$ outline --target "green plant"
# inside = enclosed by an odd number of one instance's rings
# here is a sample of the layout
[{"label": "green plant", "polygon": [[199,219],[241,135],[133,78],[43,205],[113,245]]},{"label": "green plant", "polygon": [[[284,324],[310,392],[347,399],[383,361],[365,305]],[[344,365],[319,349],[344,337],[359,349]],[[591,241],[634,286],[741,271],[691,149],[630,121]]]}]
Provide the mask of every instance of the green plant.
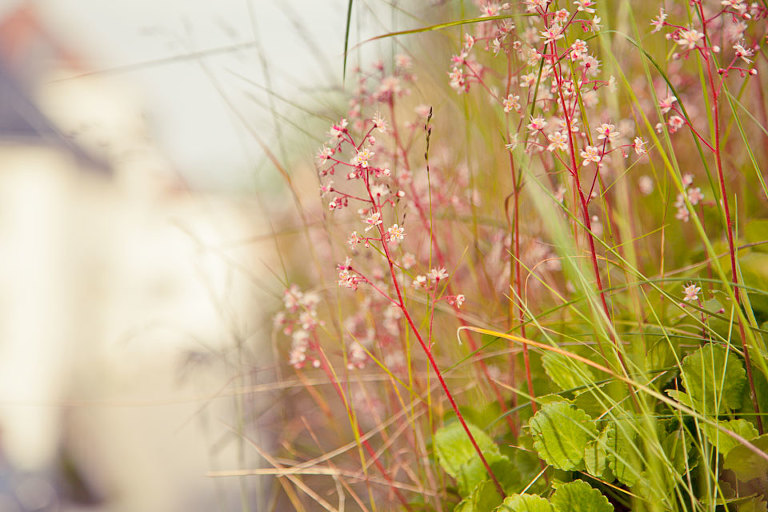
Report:
[{"label": "green plant", "polygon": [[[513,3],[478,2],[476,15],[462,1],[417,14],[445,19],[379,37],[381,41],[424,42],[427,47],[355,75],[356,87],[346,118],[334,123],[316,164],[322,200],[313,214],[323,220],[309,241],[319,263],[308,291],[289,286],[276,326],[293,340],[289,360],[301,380],[318,371],[333,385],[335,407],[316,384],[305,387],[314,402],[327,412],[326,437],[314,448],[291,446],[304,465],[323,459],[324,443],[353,439],[361,485],[343,481],[337,495],[351,496],[361,509],[397,506],[411,510],[507,511],[530,510],[766,510],[768,456],[762,418],[768,409],[768,368],[764,338],[768,316],[767,191],[764,181],[768,119],[759,66],[763,65],[768,5],[733,0],[669,2],[665,8],[626,1],[611,2],[527,0]],[[438,41],[445,36],[458,48],[449,58]],[[328,275],[328,260],[337,262],[333,278]],[[441,63],[451,62],[447,80]]]}]

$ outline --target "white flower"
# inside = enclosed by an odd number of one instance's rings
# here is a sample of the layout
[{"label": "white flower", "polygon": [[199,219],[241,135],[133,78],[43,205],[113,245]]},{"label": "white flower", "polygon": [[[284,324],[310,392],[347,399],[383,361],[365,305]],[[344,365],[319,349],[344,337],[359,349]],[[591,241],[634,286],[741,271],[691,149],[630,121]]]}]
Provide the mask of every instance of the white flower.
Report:
[{"label": "white flower", "polygon": [[357,152],[350,162],[353,165],[358,166],[363,168],[367,168],[369,164],[369,160],[375,153],[368,148],[363,148]]},{"label": "white flower", "polygon": [[397,225],[398,224],[394,224],[388,228],[388,232],[390,240],[395,241],[399,241],[404,239],[404,228]]},{"label": "white flower", "polygon": [[614,124],[602,123],[596,130],[598,134],[598,139],[601,140],[607,139],[608,143],[613,143],[614,139],[620,135],[619,131],[615,129]]},{"label": "white flower", "polygon": [[448,278],[449,275],[444,267],[436,268],[431,269],[428,276],[430,280],[439,281],[439,280]]},{"label": "white flower", "polygon": [[583,11],[591,14],[595,12],[595,8],[591,8],[596,4],[591,0],[575,0],[574,3],[577,7],[577,11]]},{"label": "white flower", "polygon": [[519,111],[521,107],[519,101],[520,97],[517,95],[510,94],[507,98],[503,100],[503,107],[505,112],[507,113],[513,110]]},{"label": "white flower", "polygon": [[640,137],[635,137],[634,139],[633,148],[637,155],[639,156],[647,153],[648,151],[646,147],[647,143]]},{"label": "white flower", "polygon": [[530,131],[536,132],[541,130],[547,125],[547,121],[546,121],[541,117],[531,117],[531,122],[527,126]]},{"label": "white flower", "polygon": [[346,119],[341,119],[340,123],[332,126],[330,130],[330,134],[332,138],[340,139],[343,135],[347,127],[348,123]]},{"label": "white flower", "polygon": [[595,163],[599,163],[601,159],[600,150],[595,146],[586,146],[586,148],[579,153],[583,159],[583,164],[584,166],[588,165],[593,162]]},{"label": "white flower", "polygon": [[691,283],[684,287],[685,296],[683,300],[687,302],[694,301],[698,301],[698,294],[702,290],[695,283]]},{"label": "white flower", "polygon": [[736,57],[741,59],[747,63],[752,63],[752,59],[747,58],[752,56],[754,52],[751,48],[746,48],[741,44],[735,44],[733,47],[736,53]]},{"label": "white flower", "polygon": [[704,38],[703,34],[691,28],[686,30],[681,30],[678,35],[677,44],[687,48],[689,50],[695,49],[698,42]]},{"label": "white flower", "polygon": [[692,205],[696,205],[702,200],[704,196],[699,187],[695,187],[697,188],[692,188],[688,190],[688,200]]},{"label": "white flower", "polygon": [[375,212],[365,219],[365,223],[369,225],[365,229],[366,232],[378,225],[382,224],[381,216],[381,212]]},{"label": "white flower", "polygon": [[557,149],[564,151],[567,151],[568,148],[567,143],[567,138],[564,134],[559,131],[556,131],[549,136],[550,142],[546,150],[551,152]]}]

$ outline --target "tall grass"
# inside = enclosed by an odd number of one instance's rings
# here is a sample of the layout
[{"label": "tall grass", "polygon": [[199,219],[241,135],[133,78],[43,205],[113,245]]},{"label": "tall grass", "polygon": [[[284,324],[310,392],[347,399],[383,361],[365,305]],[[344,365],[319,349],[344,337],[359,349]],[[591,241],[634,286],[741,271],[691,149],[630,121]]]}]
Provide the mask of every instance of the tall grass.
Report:
[{"label": "tall grass", "polygon": [[381,510],[765,510],[768,499],[768,442],[762,417],[768,407],[768,369],[764,336],[768,329],[768,188],[765,184],[768,125],[763,80],[768,6],[761,2],[699,0],[659,3],[525,0],[506,3],[446,3],[407,13],[418,27],[380,36],[403,50],[393,60],[346,71],[350,107],[333,124],[314,164],[320,193],[313,197],[282,169],[296,201],[305,236],[281,242],[287,272],[284,305],[274,321],[278,350],[304,391],[284,405],[294,417],[268,467],[253,471],[276,474],[274,509]]}]

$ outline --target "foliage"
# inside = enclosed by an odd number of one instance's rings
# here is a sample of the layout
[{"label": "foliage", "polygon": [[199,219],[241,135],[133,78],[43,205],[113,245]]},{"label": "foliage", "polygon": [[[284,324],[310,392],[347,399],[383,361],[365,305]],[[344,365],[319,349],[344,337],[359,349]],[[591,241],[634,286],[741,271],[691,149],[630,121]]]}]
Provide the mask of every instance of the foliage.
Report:
[{"label": "foliage", "polygon": [[[312,483],[366,509],[489,511],[655,511],[764,510],[768,497],[768,443],[764,430],[768,405],[768,277],[767,96],[763,85],[768,5],[737,0],[682,0],[664,3],[522,0],[504,3],[443,2],[411,13],[414,26],[376,39],[405,53],[360,71],[345,117],[334,122],[314,164],[321,198],[300,209],[304,239],[293,238],[280,252],[286,269],[283,309],[275,318],[276,339],[286,345],[287,365],[307,390],[301,406],[294,406],[304,421],[282,445],[300,469],[334,459],[335,483]],[[283,477],[280,498],[296,506],[316,497]]]}]

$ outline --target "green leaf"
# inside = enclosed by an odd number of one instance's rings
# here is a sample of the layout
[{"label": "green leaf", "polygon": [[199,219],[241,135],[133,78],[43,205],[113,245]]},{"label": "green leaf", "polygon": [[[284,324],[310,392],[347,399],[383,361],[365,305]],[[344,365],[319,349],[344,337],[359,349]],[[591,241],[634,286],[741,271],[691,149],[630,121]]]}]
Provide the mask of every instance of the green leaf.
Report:
[{"label": "green leaf", "polygon": [[[462,466],[479,457],[462,425],[457,421],[441,428],[434,434],[434,444],[439,463],[446,473],[455,478],[459,476]],[[500,456],[499,449],[484,431],[472,424],[468,423],[468,427],[480,449],[486,457],[490,455]]]},{"label": "green leaf", "polygon": [[574,399],[572,404],[581,409],[594,418],[603,417],[607,410],[614,408],[616,404],[627,398],[628,394],[628,389],[625,383],[617,380],[611,380],[611,381],[603,383],[598,386],[594,386],[584,392],[579,393]]},{"label": "green leaf", "polygon": [[681,391],[669,389],[670,390],[666,390],[667,395],[676,400],[682,404],[690,408],[695,408],[692,398],[686,393]]},{"label": "green leaf", "polygon": [[[760,290],[768,290],[768,254],[764,252],[749,252],[739,257],[739,265],[742,272],[743,281],[746,286]],[[764,293],[759,293],[749,292],[749,299],[752,307],[757,317],[762,321],[768,317],[768,296]]]},{"label": "green leaf", "polygon": [[574,481],[558,485],[554,493],[551,498],[551,502],[554,508],[558,512],[613,512],[613,506],[603,494],[598,490],[593,488],[587,483],[581,480]]},{"label": "green leaf", "polygon": [[662,444],[663,449],[669,460],[674,470],[680,475],[684,474],[694,467],[699,462],[693,449],[693,440],[688,432],[684,428],[680,428],[671,432],[663,439]]},{"label": "green leaf", "polygon": [[715,415],[729,410],[738,409],[741,403],[746,380],[746,373],[741,361],[734,353],[719,345],[709,344],[684,358],[682,365],[683,382],[692,401],[697,410],[701,413]]},{"label": "green leaf", "polygon": [[502,498],[496,490],[495,486],[489,478],[478,483],[469,495],[454,508],[454,512],[487,512],[493,510],[501,504]]},{"label": "green leaf", "polygon": [[540,457],[549,464],[559,469],[568,471],[582,468],[585,448],[588,442],[594,439],[596,435],[596,430],[593,420],[582,410],[563,402],[545,404],[529,422],[529,427],[534,439],[534,446]]},{"label": "green leaf", "polygon": [[736,506],[736,512],[768,512],[768,504],[764,501],[757,497],[753,497]]},{"label": "green leaf", "polygon": [[554,510],[549,501],[539,496],[527,494],[516,494],[507,497],[495,512],[553,512]]},{"label": "green leaf", "polygon": [[630,417],[620,417],[610,422],[606,429],[606,451],[611,471],[619,481],[629,486],[634,485],[640,477],[642,466],[635,443],[637,436],[637,428],[635,419]]},{"label": "green leaf", "polygon": [[[460,496],[468,496],[479,483],[488,478],[488,474],[464,429],[459,422],[454,422],[440,429],[435,433],[434,440],[435,452],[442,468],[451,476],[457,480]],[[468,422],[469,429],[476,441],[488,463],[503,483],[514,483],[508,481],[519,477],[506,456],[502,455],[498,447],[484,431]]]},{"label": "green leaf", "polygon": [[[765,241],[768,237],[768,219],[755,219],[745,223],[747,224],[743,227],[745,240],[750,243],[756,243]],[[768,249],[768,245],[757,245],[752,249],[759,252],[766,252]]]},{"label": "green leaf", "polygon": [[[768,461],[758,455],[744,445],[738,445],[729,451],[724,460],[724,469],[728,470],[732,470],[738,479],[744,483],[756,478],[765,478],[768,474]],[[754,445],[763,452],[768,453],[768,433],[750,441]]]},{"label": "green leaf", "polygon": [[565,391],[588,386],[595,380],[594,374],[586,364],[576,361],[564,355],[553,352],[548,352],[542,358],[542,364],[547,374],[560,389]]},{"label": "green leaf", "polygon": [[[484,451],[484,455],[492,470],[501,484],[505,491],[514,490],[519,490],[522,488],[520,474],[512,464],[507,456],[492,452]],[[488,473],[479,457],[475,456],[466,463],[461,465],[458,476],[456,478],[459,492],[461,496],[468,496],[478,483],[488,478]]]},{"label": "green leaf", "polygon": [[610,482],[616,478],[610,471],[608,458],[606,452],[608,430],[607,426],[600,434],[599,438],[589,442],[585,449],[585,456],[584,458],[586,471],[591,475]]},{"label": "green leaf", "polygon": [[[734,448],[740,445],[738,441],[729,436],[712,425],[708,424],[701,424],[702,429],[709,442],[714,445],[721,454],[726,455]],[[745,419],[735,419],[737,420],[718,421],[718,424],[746,439],[750,440],[758,436],[758,431],[750,422]]]}]

